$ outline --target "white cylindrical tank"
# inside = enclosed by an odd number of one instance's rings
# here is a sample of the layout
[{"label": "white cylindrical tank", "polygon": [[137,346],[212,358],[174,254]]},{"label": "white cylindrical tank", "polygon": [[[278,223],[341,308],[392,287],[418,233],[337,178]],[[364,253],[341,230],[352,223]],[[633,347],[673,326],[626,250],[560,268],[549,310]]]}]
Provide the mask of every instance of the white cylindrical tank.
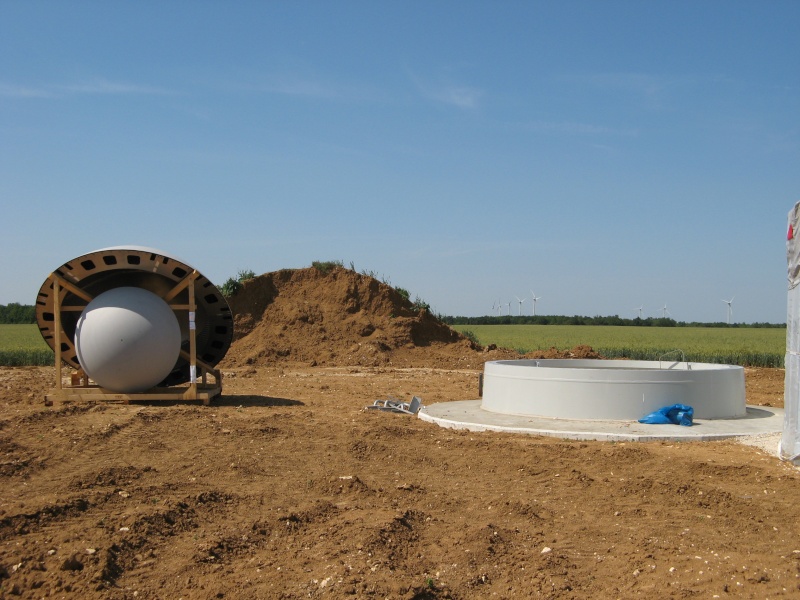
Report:
[{"label": "white cylindrical tank", "polygon": [[485,362],[484,369],[482,409],[491,412],[524,416],[534,416],[567,419],[636,420],[665,406],[680,404],[693,406],[696,419],[730,419],[744,416],[746,412],[744,370],[741,366],[701,363],[642,361],[559,359],[537,360],[510,360]]}]

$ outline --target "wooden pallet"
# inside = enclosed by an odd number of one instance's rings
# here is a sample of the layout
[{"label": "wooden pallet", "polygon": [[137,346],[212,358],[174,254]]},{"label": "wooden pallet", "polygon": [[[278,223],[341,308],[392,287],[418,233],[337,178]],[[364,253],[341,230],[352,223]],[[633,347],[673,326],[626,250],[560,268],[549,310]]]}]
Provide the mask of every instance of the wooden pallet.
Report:
[{"label": "wooden pallet", "polygon": [[126,404],[142,401],[200,401],[205,405],[209,405],[211,401],[221,395],[222,387],[218,384],[201,384],[185,387],[157,387],[145,392],[135,393],[118,393],[95,385],[81,386],[63,386],[59,389],[53,389],[46,396],[45,404],[49,406],[58,401],[62,403],[83,402],[121,402]]}]

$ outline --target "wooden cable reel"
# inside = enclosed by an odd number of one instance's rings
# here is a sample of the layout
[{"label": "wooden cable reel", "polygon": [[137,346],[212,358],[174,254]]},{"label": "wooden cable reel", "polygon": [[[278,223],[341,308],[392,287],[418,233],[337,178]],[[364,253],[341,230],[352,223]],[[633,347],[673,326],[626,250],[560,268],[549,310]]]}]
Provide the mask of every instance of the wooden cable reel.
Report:
[{"label": "wooden cable reel", "polygon": [[[138,246],[120,246],[95,251],[69,261],[50,274],[41,287],[36,300],[37,323],[45,341],[56,352],[57,388],[47,397],[65,400],[201,399],[206,403],[221,392],[221,373],[215,368],[230,346],[233,335],[233,321],[229,306],[221,293],[209,280],[188,264],[160,250]],[[64,388],[59,374],[62,361],[75,369],[80,385]],[[209,373],[215,378],[215,385],[208,385]],[[170,388],[186,383],[188,387]]]}]

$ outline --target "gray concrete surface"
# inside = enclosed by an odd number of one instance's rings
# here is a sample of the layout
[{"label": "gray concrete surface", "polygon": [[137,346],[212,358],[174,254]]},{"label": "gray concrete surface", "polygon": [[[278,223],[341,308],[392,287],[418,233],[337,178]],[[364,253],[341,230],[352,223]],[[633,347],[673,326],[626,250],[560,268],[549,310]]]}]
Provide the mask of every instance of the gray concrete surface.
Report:
[{"label": "gray concrete surface", "polygon": [[642,424],[636,421],[586,420],[507,415],[482,410],[480,400],[437,403],[423,407],[418,414],[420,419],[448,428],[476,431],[495,431],[548,436],[580,440],[624,441],[706,441],[745,436],[757,436],[780,433],[783,428],[783,409],[748,405],[745,416],[733,419],[696,419],[691,427],[675,425],[652,425]]}]

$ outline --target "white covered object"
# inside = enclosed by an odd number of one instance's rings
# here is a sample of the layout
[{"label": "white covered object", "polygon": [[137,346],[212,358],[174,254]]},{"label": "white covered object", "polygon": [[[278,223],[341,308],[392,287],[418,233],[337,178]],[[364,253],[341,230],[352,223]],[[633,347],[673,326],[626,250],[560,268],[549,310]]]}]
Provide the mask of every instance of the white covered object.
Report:
[{"label": "white covered object", "polygon": [[81,315],[75,333],[76,352],[85,373],[100,386],[111,391],[125,393],[142,392],[155,386],[165,379],[176,364],[180,353],[181,335],[179,324],[171,307],[162,299],[149,291],[134,287],[117,287],[100,294],[89,303]]},{"label": "white covered object", "polygon": [[788,214],[787,252],[788,276],[787,324],[787,335],[785,363],[784,414],[784,425],[779,454],[781,458],[800,466],[800,284],[800,233],[800,202],[798,202]]}]

